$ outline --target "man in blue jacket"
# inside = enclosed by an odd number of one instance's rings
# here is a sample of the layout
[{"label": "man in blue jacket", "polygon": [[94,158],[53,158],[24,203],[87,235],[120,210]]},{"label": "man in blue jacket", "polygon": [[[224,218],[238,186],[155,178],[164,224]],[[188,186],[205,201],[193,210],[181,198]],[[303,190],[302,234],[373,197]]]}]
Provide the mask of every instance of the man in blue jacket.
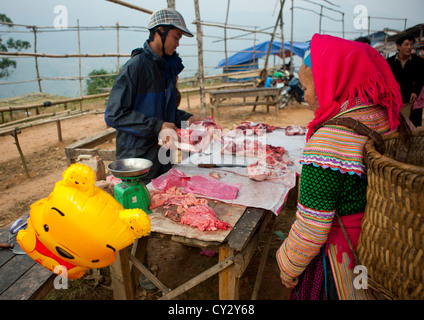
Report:
[{"label": "man in blue jacket", "polygon": [[159,157],[159,143],[162,138],[168,142],[163,147],[167,149],[172,148],[173,142],[170,136],[164,137],[163,133],[180,128],[183,120],[189,124],[201,118],[176,108],[176,87],[177,77],[184,67],[181,59],[176,52],[180,40],[183,35],[193,38],[193,35],[187,28],[184,20],[180,13],[173,9],[167,8],[154,12],[149,19],[148,26],[150,33],[149,39],[145,42],[143,47],[133,50],[131,57],[120,73],[111,91],[105,113],[105,120],[108,125],[116,129],[116,159],[135,158],[144,158],[152,161],[154,165],[150,168],[149,175],[144,179],[146,183],[166,172],[172,167],[171,163],[163,163]]}]

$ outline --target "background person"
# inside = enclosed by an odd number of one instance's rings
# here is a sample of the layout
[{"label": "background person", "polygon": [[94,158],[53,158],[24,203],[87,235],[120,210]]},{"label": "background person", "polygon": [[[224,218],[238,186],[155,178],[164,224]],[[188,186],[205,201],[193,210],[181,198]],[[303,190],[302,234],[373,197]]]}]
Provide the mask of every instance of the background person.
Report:
[{"label": "background person", "polygon": [[424,60],[415,54],[412,54],[413,46],[415,42],[415,38],[411,35],[407,34],[400,37],[396,40],[396,44],[398,52],[393,56],[389,57],[387,60],[397,81],[400,85],[404,106],[401,111],[406,116],[411,120],[413,124],[417,127],[422,125],[422,109],[411,110],[412,106],[419,96],[423,86],[424,76]]}]

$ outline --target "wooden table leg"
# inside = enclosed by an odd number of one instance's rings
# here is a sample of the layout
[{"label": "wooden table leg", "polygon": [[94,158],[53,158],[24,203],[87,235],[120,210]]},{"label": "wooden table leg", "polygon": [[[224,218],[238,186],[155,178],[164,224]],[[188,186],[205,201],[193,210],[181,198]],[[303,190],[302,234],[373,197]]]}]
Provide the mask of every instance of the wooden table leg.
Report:
[{"label": "wooden table leg", "polygon": [[129,262],[129,255],[128,248],[124,248],[117,253],[115,260],[110,266],[111,277],[112,281],[112,286],[115,300],[135,300],[135,288],[133,280],[131,274]]},{"label": "wooden table leg", "polygon": [[[232,264],[225,269],[219,272],[219,296],[220,300],[239,300],[239,295],[240,279],[236,277],[235,264]],[[219,262],[220,262],[233,255],[234,253],[232,249],[226,245],[221,245],[219,248]]]},{"label": "wooden table leg", "polygon": [[255,103],[253,107],[252,112],[255,112],[256,110],[256,103],[258,102],[259,98],[259,97],[258,95],[255,99]]},{"label": "wooden table leg", "polygon": [[251,299],[254,300],[257,298],[262,280],[262,278],[267,259],[272,238],[276,219],[276,215],[270,212],[269,214],[270,216],[268,224],[267,237],[265,246],[263,250],[258,270],[257,277],[255,283],[254,288]]},{"label": "wooden table leg", "polygon": [[210,97],[210,109],[212,117],[214,117],[214,111],[216,100],[215,98]]},{"label": "wooden table leg", "polygon": [[[132,248],[131,254],[137,258],[141,263],[145,263],[147,254],[147,246],[149,238],[150,237],[143,237],[136,240],[133,245]],[[136,288],[139,281],[140,273],[139,269],[133,266],[131,268],[131,272],[135,286]]]}]

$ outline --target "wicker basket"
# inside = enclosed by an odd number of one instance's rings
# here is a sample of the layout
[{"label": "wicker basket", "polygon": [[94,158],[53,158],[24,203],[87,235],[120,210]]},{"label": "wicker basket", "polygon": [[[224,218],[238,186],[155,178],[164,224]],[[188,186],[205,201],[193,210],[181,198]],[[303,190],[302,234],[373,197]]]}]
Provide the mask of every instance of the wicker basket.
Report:
[{"label": "wicker basket", "polygon": [[362,225],[362,229],[357,248],[357,255],[360,263],[367,268],[368,276],[368,285],[388,299],[399,299],[403,300],[416,299],[424,299],[424,132],[415,132],[410,136],[411,142],[406,162],[401,162],[394,159],[396,152],[401,147],[399,141],[399,134],[393,134],[383,138],[386,150],[384,156],[375,149],[374,140],[369,140],[365,146],[365,161],[368,172],[367,205]]}]

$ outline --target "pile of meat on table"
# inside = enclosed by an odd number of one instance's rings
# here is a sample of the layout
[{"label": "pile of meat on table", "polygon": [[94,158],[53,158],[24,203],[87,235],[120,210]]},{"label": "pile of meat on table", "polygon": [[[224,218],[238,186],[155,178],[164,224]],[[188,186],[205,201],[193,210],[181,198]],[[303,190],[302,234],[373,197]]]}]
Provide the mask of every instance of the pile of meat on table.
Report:
[{"label": "pile of meat on table", "polygon": [[[222,128],[214,120],[211,115],[202,121],[198,121],[192,124],[188,128],[182,129],[178,129],[177,132],[180,142],[179,146],[182,151],[186,151],[198,153],[204,151],[208,148],[211,141],[219,141],[222,145],[222,154],[226,155],[230,154],[239,157],[257,158],[255,162],[246,167],[248,177],[253,180],[260,181],[271,179],[277,179],[286,175],[289,169],[288,167],[293,165],[293,162],[285,148],[281,147],[277,147],[247,138],[250,136],[263,136],[278,129],[283,130],[286,136],[302,135],[306,135],[307,127],[291,125],[284,128],[263,123],[243,122],[225,135],[222,134]],[[244,140],[239,138],[244,136]]]},{"label": "pile of meat on table", "polygon": [[188,152],[196,153],[201,152],[208,148],[211,141],[216,140],[221,140],[222,136],[222,130],[221,126],[216,123],[211,115],[203,120],[192,123],[189,127],[185,128],[177,129],[176,132],[179,139],[179,149],[183,151]]},{"label": "pile of meat on table", "polygon": [[[180,150],[199,153],[206,150],[212,141],[217,141],[223,145],[220,153],[251,158],[257,158],[257,160],[246,168],[249,179],[260,181],[268,179],[279,178],[287,174],[288,167],[294,164],[284,147],[273,146],[254,139],[247,139],[250,135],[262,136],[275,130],[284,130],[286,136],[306,134],[306,128],[299,126],[278,127],[262,123],[243,122],[226,135],[222,136],[222,129],[214,120],[212,115],[183,129],[177,129]],[[176,204],[176,209],[170,209],[166,211],[165,216],[177,222],[195,227],[202,231],[214,231],[219,229],[226,230],[232,227],[226,222],[219,220],[213,208],[209,206],[207,199],[195,196],[195,194],[215,199],[235,199],[241,186],[227,184],[219,181],[219,175],[214,177],[198,175],[189,177],[177,169],[171,169],[168,173],[151,181],[155,190],[150,190],[151,200],[150,209],[163,206],[167,209]],[[240,139],[240,133],[246,139]]]},{"label": "pile of meat on table", "polygon": [[236,126],[232,132],[241,132],[245,135],[249,136],[254,134],[260,136],[266,133],[270,133],[277,129],[285,130],[285,136],[301,135],[305,135],[308,128],[301,126],[292,125],[284,127],[275,126],[259,122],[258,123],[254,123],[246,121],[241,123],[240,125]]},{"label": "pile of meat on table", "polygon": [[235,199],[241,186],[240,184],[236,185],[224,183],[212,177],[201,175],[187,176],[180,170],[173,168],[164,175],[152,180],[152,184],[155,190],[150,190],[151,203],[149,208],[152,209],[162,206],[168,209],[172,205],[176,205],[176,209],[166,211],[164,215],[174,221],[194,227],[201,231],[215,231],[219,229],[226,230],[232,228],[229,223],[219,220],[213,208],[209,206],[208,200],[204,198],[199,198],[194,194],[217,199]]},{"label": "pile of meat on table", "polygon": [[288,166],[293,166],[293,161],[284,147],[279,147],[265,144],[258,140],[247,138],[253,135],[262,136],[266,133],[270,133],[277,129],[284,130],[286,136],[302,135],[306,135],[306,128],[301,126],[289,126],[285,128],[259,123],[253,124],[250,122],[243,122],[223,138],[224,142],[222,150],[222,154],[232,154],[232,155],[257,159],[258,160],[246,167],[247,173],[250,179],[260,181],[271,179],[277,179],[286,175],[289,169]]}]

